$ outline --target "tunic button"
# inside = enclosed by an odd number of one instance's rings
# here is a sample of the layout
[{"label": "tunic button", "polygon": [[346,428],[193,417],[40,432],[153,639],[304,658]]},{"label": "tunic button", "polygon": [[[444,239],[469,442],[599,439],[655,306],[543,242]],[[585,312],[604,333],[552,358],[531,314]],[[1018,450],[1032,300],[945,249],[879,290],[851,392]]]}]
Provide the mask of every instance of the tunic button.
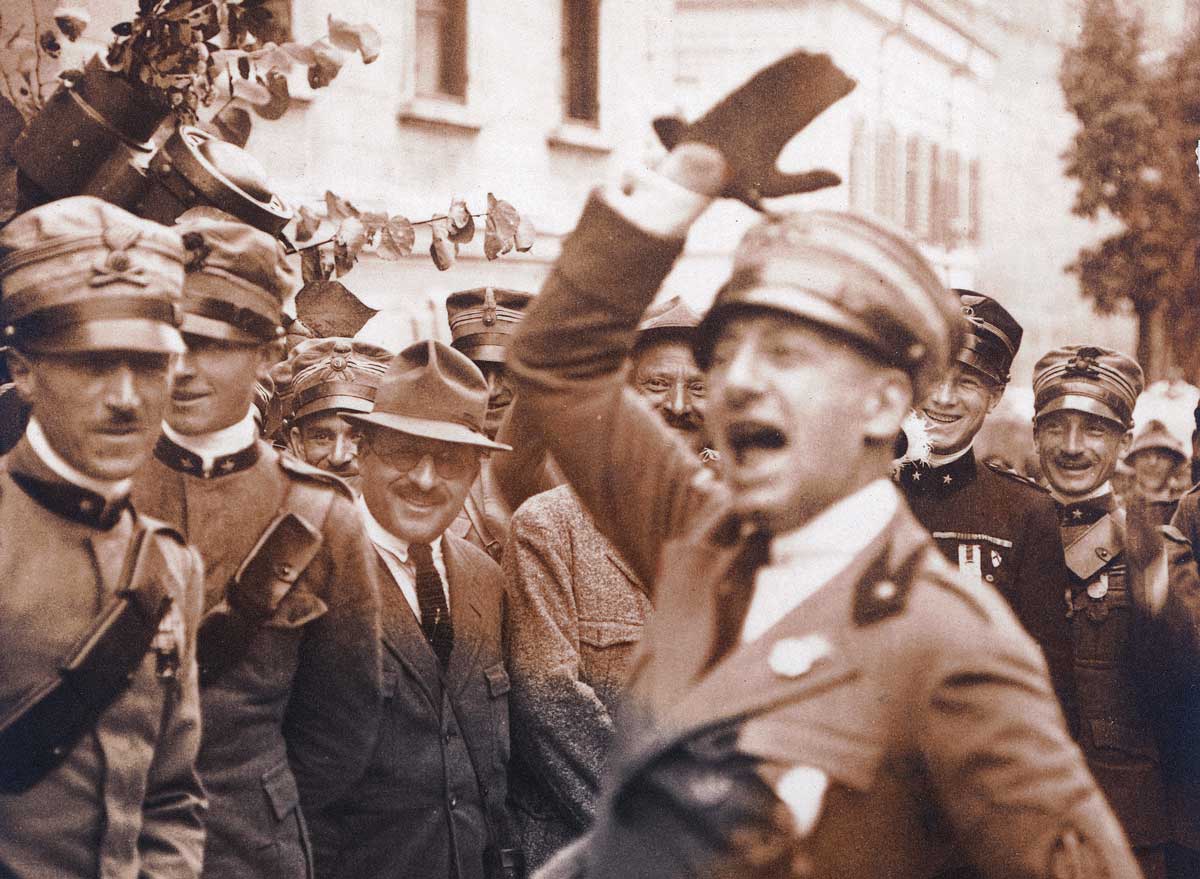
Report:
[{"label": "tunic button", "polygon": [[1109,558],[1110,554],[1109,550],[1104,547],[1097,547],[1096,552],[1097,556],[1102,560],[1106,560]]},{"label": "tunic button", "polygon": [[449,809],[454,810],[457,806],[458,801],[456,795],[451,795],[449,798]]},{"label": "tunic button", "polygon": [[995,578],[993,574],[988,574],[986,575],[985,576],[985,580],[990,583],[994,582]]}]

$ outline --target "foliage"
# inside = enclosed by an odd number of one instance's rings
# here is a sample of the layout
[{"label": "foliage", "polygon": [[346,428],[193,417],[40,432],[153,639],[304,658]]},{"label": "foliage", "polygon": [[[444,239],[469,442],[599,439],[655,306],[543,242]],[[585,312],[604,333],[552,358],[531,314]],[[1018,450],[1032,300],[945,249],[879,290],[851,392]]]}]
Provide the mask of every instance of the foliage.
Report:
[{"label": "foliage", "polygon": [[1190,340],[1200,328],[1195,306],[1200,283],[1197,261],[1200,226],[1200,186],[1194,152],[1200,129],[1200,36],[1193,35],[1164,61],[1154,65],[1145,60],[1140,22],[1123,14],[1115,0],[1087,0],[1079,42],[1065,51],[1060,79],[1068,106],[1081,124],[1066,154],[1066,173],[1080,183],[1072,211],[1085,219],[1114,219],[1120,228],[1096,245],[1084,248],[1069,269],[1080,277],[1082,291],[1104,313],[1130,306],[1139,319],[1139,356],[1145,365],[1152,353],[1151,317],[1157,315],[1167,334],[1164,341],[1191,375],[1200,367],[1200,352],[1193,353]]},{"label": "foliage", "polygon": [[[414,222],[402,215],[385,211],[361,211],[345,198],[327,190],[322,212],[304,205],[298,210],[293,236],[300,245],[302,272],[305,282],[341,277],[352,269],[361,253],[372,252],[386,260],[397,260],[411,255],[416,244],[416,226],[429,226],[431,235],[430,256],[439,270],[447,270],[455,263],[461,245],[469,244],[475,236],[475,220],[482,217],[485,221],[484,253],[490,261],[512,250],[527,252],[532,248],[536,233],[531,221],[508,202],[487,193],[487,211],[473,214],[464,199],[455,196],[445,214]],[[334,227],[332,236],[314,242],[323,223]]]}]

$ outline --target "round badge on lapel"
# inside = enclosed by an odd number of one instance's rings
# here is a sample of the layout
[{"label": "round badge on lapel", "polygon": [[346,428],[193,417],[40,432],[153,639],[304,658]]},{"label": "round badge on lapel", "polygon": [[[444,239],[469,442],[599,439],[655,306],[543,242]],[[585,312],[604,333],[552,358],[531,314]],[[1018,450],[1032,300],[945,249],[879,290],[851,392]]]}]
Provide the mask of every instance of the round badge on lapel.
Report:
[{"label": "round badge on lapel", "polygon": [[810,635],[806,637],[781,639],[774,644],[768,658],[768,664],[772,671],[783,677],[795,678],[806,674],[816,662],[830,655],[833,645],[822,635]]},{"label": "round badge on lapel", "polygon": [[1091,583],[1087,586],[1087,593],[1090,598],[1098,600],[1104,597],[1108,591],[1108,579],[1106,574],[1102,574],[1100,578],[1096,581]]}]

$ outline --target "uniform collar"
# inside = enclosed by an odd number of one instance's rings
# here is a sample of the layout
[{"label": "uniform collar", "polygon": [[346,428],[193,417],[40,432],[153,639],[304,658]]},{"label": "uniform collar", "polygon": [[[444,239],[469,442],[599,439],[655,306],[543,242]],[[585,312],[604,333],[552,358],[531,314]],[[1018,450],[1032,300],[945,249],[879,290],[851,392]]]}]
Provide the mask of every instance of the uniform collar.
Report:
[{"label": "uniform collar", "polygon": [[100,480],[83,473],[64,460],[51,445],[36,417],[30,417],[25,434],[30,448],[40,460],[56,477],[81,489],[94,493],[107,501],[127,498],[131,490],[132,478],[110,481]]},{"label": "uniform collar", "polygon": [[[409,542],[389,532],[372,514],[362,495],[359,495],[355,502],[362,519],[367,536],[378,549],[391,555],[401,563],[408,565]],[[440,534],[430,545],[435,559],[441,557],[441,546],[442,538]]]},{"label": "uniform collar", "polygon": [[1117,502],[1110,483],[1106,483],[1085,497],[1066,502],[1054,494],[1055,503],[1059,513],[1059,517],[1061,525],[1090,525],[1116,509]]},{"label": "uniform collar", "polygon": [[948,494],[958,490],[971,483],[977,475],[977,465],[972,446],[967,448],[961,454],[935,466],[911,461],[901,467],[897,479],[906,492],[926,494]]},{"label": "uniform collar", "polygon": [[180,434],[164,422],[162,432],[154,451],[156,458],[171,469],[201,478],[214,478],[239,472],[253,466],[259,458],[258,429],[252,412],[248,412],[243,419],[228,427],[205,434],[190,436]]},{"label": "uniform collar", "polygon": [[[32,441],[28,430],[7,458],[7,468],[12,479],[34,502],[58,516],[97,530],[109,530],[118,522],[123,512],[130,507],[128,490],[129,480],[105,483],[80,474],[53,452],[38,428],[39,443],[55,457],[55,467],[45,458]],[[101,493],[77,483],[58,470],[58,466],[74,472],[95,487],[107,487],[106,493]]]},{"label": "uniform collar", "polygon": [[770,565],[785,565],[810,556],[834,555],[848,557],[856,555],[881,533],[898,508],[899,498],[893,485],[888,480],[880,478],[872,482],[850,495],[832,504],[802,527],[774,536],[770,546]]}]

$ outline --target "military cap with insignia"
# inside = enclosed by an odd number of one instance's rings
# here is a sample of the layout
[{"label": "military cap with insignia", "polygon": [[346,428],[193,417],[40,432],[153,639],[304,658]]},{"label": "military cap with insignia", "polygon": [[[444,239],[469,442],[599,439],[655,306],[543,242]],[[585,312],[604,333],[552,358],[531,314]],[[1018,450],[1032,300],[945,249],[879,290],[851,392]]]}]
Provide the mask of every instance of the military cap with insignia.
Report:
[{"label": "military cap with insignia", "polygon": [[522,291],[491,287],[483,287],[453,293],[445,300],[452,339],[452,347],[466,354],[472,361],[502,363],[509,338],[524,315],[524,311],[533,295]]},{"label": "military cap with insignia", "polygon": [[1144,451],[1153,450],[1162,451],[1175,456],[1181,461],[1187,458],[1182,442],[1172,434],[1165,424],[1157,419],[1152,419],[1136,432],[1130,447],[1125,456],[1125,461],[1130,462],[1135,456]]},{"label": "military cap with insignia", "polygon": [[690,339],[701,322],[702,316],[691,308],[677,295],[665,301],[654,305],[647,309],[638,325],[636,345],[642,345],[661,338],[681,338]]},{"label": "military cap with insignia", "polygon": [[1033,380],[1035,420],[1056,411],[1071,410],[1090,413],[1114,422],[1127,429],[1133,427],[1132,414],[1137,399],[1144,387],[1143,373],[1137,362],[1123,353],[1102,347],[1073,344],[1049,351],[1035,364]]},{"label": "military cap with insignia", "polygon": [[289,417],[299,419],[315,413],[333,410],[370,412],[373,407],[377,390],[392,358],[392,353],[378,346],[348,338],[322,338],[303,341],[289,355],[290,386],[286,392],[290,398]]},{"label": "military cap with insignia", "polygon": [[922,399],[960,346],[963,329],[960,305],[939,280],[913,242],[899,230],[873,218],[848,212],[813,211],[774,215],[749,230],[735,250],[732,273],[698,328],[695,345],[697,363],[706,371],[721,324],[732,315],[749,310],[785,314],[816,325],[843,338],[884,363],[903,369],[912,378],[915,398]]},{"label": "military cap with insignia", "polygon": [[965,324],[963,344],[955,356],[956,360],[977,370],[1001,385],[1008,383],[1011,365],[1018,352],[1023,334],[1023,329],[1007,310],[991,297],[969,290],[956,288],[952,292],[958,295]]},{"label": "military cap with insignia", "polygon": [[79,196],[48,203],[19,215],[0,232],[0,315],[5,343],[23,350],[86,351],[113,350],[177,353],[184,350],[178,327],[181,289],[184,275],[184,251],[178,233],[93,197]]},{"label": "military cap with insignia", "polygon": [[184,333],[244,344],[257,344],[283,338],[282,305],[295,288],[296,273],[286,260],[286,254],[281,244],[268,234],[213,209],[199,208],[183,213],[175,227],[188,251],[187,276],[184,288],[182,329]]}]

